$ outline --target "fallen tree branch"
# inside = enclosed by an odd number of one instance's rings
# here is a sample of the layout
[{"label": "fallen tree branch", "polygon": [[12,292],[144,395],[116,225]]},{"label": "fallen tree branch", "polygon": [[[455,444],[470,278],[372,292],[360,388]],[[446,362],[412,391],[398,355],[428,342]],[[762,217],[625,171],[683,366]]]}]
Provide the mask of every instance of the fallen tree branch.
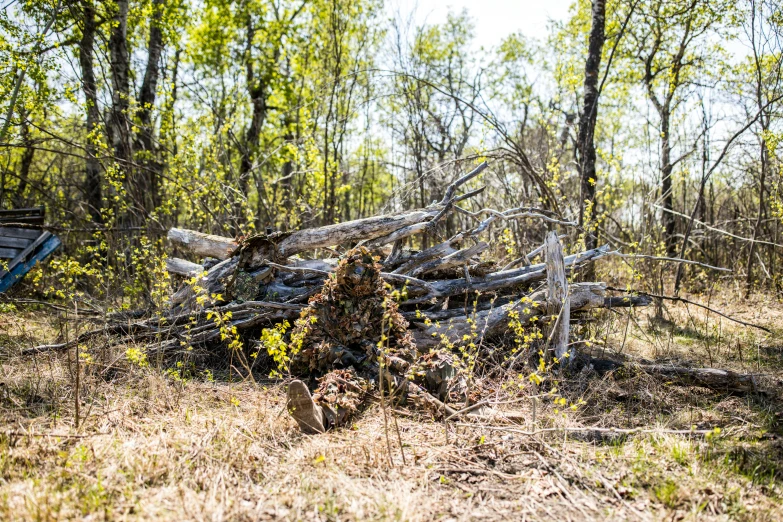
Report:
[{"label": "fallen tree branch", "polygon": [[651,363],[625,363],[608,359],[590,358],[586,363],[600,373],[604,373],[617,371],[640,372],[665,378],[674,384],[688,386],[698,386],[720,391],[724,391],[740,393],[757,393],[757,386],[754,374],[743,374],[724,369],[706,368],[694,368]]},{"label": "fallen tree branch", "polygon": [[648,434],[658,434],[712,436],[716,434],[715,429],[705,430],[698,430],[692,429],[688,430],[666,429],[624,428],[604,427],[559,427],[545,428],[529,431],[510,427],[481,424],[461,423],[455,423],[456,426],[468,427],[504,431],[525,436],[535,436],[548,433],[573,433],[596,434],[615,434],[619,435]]},{"label": "fallen tree branch", "polygon": [[668,300],[675,302],[680,302],[693,305],[707,310],[731,321],[742,325],[758,329],[769,333],[773,333],[769,328],[740,320],[732,317],[724,313],[702,304],[677,296],[670,296],[650,293],[631,289],[631,290],[620,289],[611,287],[607,287],[607,290],[613,291],[626,292],[634,294],[643,295],[656,299]]}]

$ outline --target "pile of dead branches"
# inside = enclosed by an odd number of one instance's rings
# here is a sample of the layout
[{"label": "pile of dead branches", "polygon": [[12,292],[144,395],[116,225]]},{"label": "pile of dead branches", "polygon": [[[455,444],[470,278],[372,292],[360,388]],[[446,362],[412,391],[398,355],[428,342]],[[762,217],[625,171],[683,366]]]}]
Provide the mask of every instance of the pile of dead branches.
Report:
[{"label": "pile of dead branches", "polygon": [[[170,309],[151,318],[134,322],[124,319],[83,334],[72,342],[30,348],[29,353],[65,349],[94,335],[112,336],[118,341],[130,338],[136,341],[147,338],[150,352],[175,353],[179,350],[217,345],[225,340],[226,332],[248,333],[296,319],[311,297],[319,293],[326,278],[331,277],[343,250],[359,245],[379,253],[383,279],[401,293],[400,308],[420,352],[441,344],[456,345],[469,338],[474,343],[499,343],[510,336],[510,318],[523,327],[533,322],[544,326],[547,350],[553,358],[566,362],[576,360],[574,344],[569,342],[570,323],[592,308],[643,306],[651,302],[645,295],[611,296],[603,282],[569,283],[569,273],[612,253],[606,246],[565,256],[557,232],[549,232],[543,245],[503,267],[480,258],[490,247],[484,236],[493,222],[525,218],[539,219],[556,225],[573,226],[552,212],[529,208],[469,211],[459,204],[480,193],[483,188],[459,194],[460,188],[483,171],[487,164],[482,164],[450,185],[441,200],[424,208],[285,233],[273,232],[235,239],[175,228],[170,230],[167,237],[175,249],[200,263],[172,257],[167,262],[168,270],[181,284],[171,297]],[[439,224],[452,213],[467,214],[476,225],[432,246],[418,251],[404,247],[410,237],[424,232],[434,236]],[[731,372],[699,374],[691,369],[682,369],[683,378],[697,384],[726,387],[747,391],[754,384]],[[673,379],[679,370],[650,368]],[[539,255],[544,261],[533,263]]]}]

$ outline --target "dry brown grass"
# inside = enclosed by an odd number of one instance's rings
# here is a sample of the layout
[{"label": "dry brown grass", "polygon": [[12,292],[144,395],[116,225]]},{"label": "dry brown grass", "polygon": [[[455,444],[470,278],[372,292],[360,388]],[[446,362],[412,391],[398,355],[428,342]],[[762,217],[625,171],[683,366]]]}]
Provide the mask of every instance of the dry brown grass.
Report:
[{"label": "dry brown grass", "polygon": [[[761,335],[690,307],[668,307],[669,322],[649,322],[645,313],[637,313],[626,329],[626,315],[609,314],[589,327],[604,344],[591,348],[597,353],[682,361],[759,373],[769,396],[739,397],[702,389],[673,386],[642,374],[617,379],[584,373],[559,386],[563,397],[587,402],[575,412],[557,413],[551,399],[538,402],[535,428],[573,426],[641,427],[659,431],[603,443],[564,436],[562,430],[530,436],[519,432],[533,430],[531,404],[523,393],[488,383],[500,399],[520,398],[512,407],[526,419],[519,426],[500,420],[469,425],[444,424],[407,410],[397,415],[406,463],[393,433],[390,457],[380,407],[374,404],[351,427],[316,437],[301,435],[283,410],[284,384],[279,382],[177,382],[156,371],[119,360],[120,352],[103,353],[94,345],[95,361],[86,371],[82,393],[82,424],[74,428],[72,369],[65,354],[20,358],[19,349],[53,339],[57,332],[53,316],[46,311],[0,314],[0,423],[0,520],[134,519],[193,520],[484,520],[560,520],[783,519],[780,497],[783,474],[783,443],[780,435],[783,305],[760,297],[748,305],[736,305],[726,291],[710,305],[777,329],[775,335]],[[687,429],[694,425],[701,429],[721,428],[720,434],[710,438],[666,434],[666,429]]]}]

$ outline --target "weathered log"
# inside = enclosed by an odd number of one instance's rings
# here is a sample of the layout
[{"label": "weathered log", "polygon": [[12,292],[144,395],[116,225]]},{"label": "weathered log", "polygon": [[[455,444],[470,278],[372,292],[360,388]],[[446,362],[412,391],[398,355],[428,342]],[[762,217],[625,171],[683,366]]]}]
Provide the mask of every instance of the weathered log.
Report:
[{"label": "weathered log", "polygon": [[406,274],[418,266],[431,260],[449,255],[457,251],[455,247],[463,240],[463,234],[461,233],[454,236],[448,240],[413,255],[408,259],[399,267],[392,272],[395,273]]},{"label": "weathered log", "polygon": [[[197,284],[209,297],[213,294],[220,294],[224,292],[229,278],[233,275],[238,263],[238,258],[235,257],[225,260],[219,263],[207,271],[207,276],[198,278]],[[185,285],[173,294],[170,300],[172,306],[180,305],[184,308],[192,309],[195,303],[196,293],[191,285]]]},{"label": "weathered log", "polygon": [[417,276],[436,271],[464,265],[474,256],[479,254],[489,247],[488,243],[484,242],[480,242],[472,246],[459,250],[441,258],[430,261],[410,271],[410,275]]},{"label": "weathered log", "polygon": [[236,242],[229,238],[214,235],[206,234],[196,231],[177,228],[171,228],[168,233],[168,239],[173,243],[183,248],[194,255],[201,257],[213,257],[222,260],[227,259],[238,246]]},{"label": "weathered log", "polygon": [[365,245],[369,248],[376,248],[391,243],[395,243],[412,235],[423,232],[429,227],[429,220],[417,223],[401,228],[381,237],[366,242]]},{"label": "weathered log", "polygon": [[389,243],[393,243],[411,235],[425,231],[451,210],[454,202],[475,195],[481,191],[474,191],[459,197],[454,197],[456,189],[482,172],[488,165],[484,162],[472,171],[450,184],[446,191],[448,198],[426,208],[413,210],[392,214],[361,219],[309,229],[301,230],[285,235],[278,241],[274,239],[274,252],[270,252],[269,244],[247,254],[248,262],[241,265],[247,268],[259,267],[265,259],[282,260],[297,253],[337,245],[361,242],[370,247],[375,248]]},{"label": "weathered log", "polygon": [[729,370],[708,368],[692,368],[674,367],[665,365],[641,366],[645,372],[662,376],[669,380],[682,385],[699,386],[721,391],[728,391],[746,393],[755,392],[757,388],[754,375],[748,374],[740,374]]},{"label": "weathered log", "polygon": [[[296,231],[284,239],[277,245],[281,257],[288,257],[297,253],[340,244],[353,243],[363,240],[370,240],[385,236],[404,227],[427,221],[436,215],[440,208],[414,210],[395,214],[367,218],[321,227]],[[258,258],[258,262],[264,261]]]},{"label": "weathered log", "polygon": [[621,362],[608,359],[590,358],[586,363],[600,373],[620,370],[633,373],[641,372],[660,377],[671,383],[684,386],[697,386],[723,392],[746,393],[754,393],[758,391],[756,380],[754,374],[744,374],[725,369],[705,368],[694,368],[661,364],[642,364]]},{"label": "weathered log", "polygon": [[202,273],[205,269],[202,265],[178,258],[170,258],[166,260],[166,267],[168,272],[174,274],[190,278]]},{"label": "weathered log", "polygon": [[[487,310],[478,311],[474,314],[455,316],[441,323],[429,326],[414,322],[413,335],[419,348],[429,348],[439,344],[443,335],[450,343],[458,343],[466,336],[473,338],[474,331],[477,337],[474,342],[497,337],[507,332],[512,312],[517,315],[517,319],[523,326],[530,324],[533,320],[546,314],[547,290],[540,290],[524,298]],[[580,283],[570,286],[570,304],[572,310],[585,310],[604,306],[606,286],[604,283]]]},{"label": "weathered log", "polygon": [[[546,275],[546,264],[538,264],[518,269],[491,273],[483,277],[433,281],[431,285],[435,291],[424,295],[409,291],[415,298],[407,302],[407,304],[417,304],[427,302],[435,298],[457,295],[468,291],[477,292],[487,292],[544,279]],[[564,258],[564,266],[571,266],[600,258],[608,251],[608,246],[598,248]]]},{"label": "weathered log", "polygon": [[547,338],[552,351],[561,364],[565,366],[569,365],[573,354],[567,355],[568,351],[570,328],[570,299],[562,249],[557,234],[553,231],[548,234],[545,241],[544,253],[546,262],[547,280],[547,314],[554,320],[554,324],[548,325],[546,330],[550,333]]}]

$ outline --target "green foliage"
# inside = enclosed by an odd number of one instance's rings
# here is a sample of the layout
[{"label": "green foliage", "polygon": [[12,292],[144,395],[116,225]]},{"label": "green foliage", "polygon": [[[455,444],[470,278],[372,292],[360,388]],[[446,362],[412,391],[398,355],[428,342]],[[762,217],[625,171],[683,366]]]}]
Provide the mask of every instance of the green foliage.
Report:
[{"label": "green foliage", "polygon": [[[44,272],[36,269],[30,278],[39,292],[64,300],[105,298],[108,309],[163,308],[173,285],[165,272],[163,234],[174,225],[229,236],[249,235],[270,228],[284,231],[428,205],[441,196],[447,183],[466,168],[465,157],[489,157],[493,171],[467,188],[487,187],[472,209],[541,206],[569,220],[579,213],[581,190],[575,156],[592,2],[575,1],[567,20],[551,23],[548,39],[538,41],[518,32],[499,39],[496,48],[476,49],[474,21],[467,11],[449,13],[442,23],[411,24],[387,18],[382,0],[129,1],[126,41],[130,59],[128,100],[119,95],[111,41],[120,13],[117,2],[32,0],[11,3],[0,15],[0,116],[3,127],[0,208],[46,205],[47,219],[67,236],[61,259]],[[570,234],[569,245],[585,244],[588,233],[641,253],[660,254],[663,233],[658,209],[664,142],[670,150],[673,210],[689,215],[698,197],[698,183],[732,133],[764,106],[763,116],[729,148],[713,174],[698,219],[729,226],[736,237],[759,235],[778,242],[767,217],[783,219],[780,100],[783,13],[773,1],[608,0],[600,80],[601,93],[595,139],[597,154],[596,199],[586,207],[583,228]],[[548,225],[520,219],[491,229],[492,259],[507,262],[536,246]],[[471,225],[472,218],[462,214],[449,217],[440,228],[410,239],[414,248],[427,246]],[[88,71],[83,51],[90,8],[95,31],[92,53],[95,103],[86,94]],[[721,265],[726,254],[700,237],[686,255]],[[765,269],[777,263],[775,248],[759,250]],[[754,229],[733,213],[749,211],[762,216]],[[742,56],[731,56],[754,36],[758,51]],[[155,31],[160,30],[160,58],[154,58],[151,45]],[[98,121],[88,129],[86,116],[97,108]],[[675,229],[681,238],[687,220],[678,218]],[[150,86],[153,100],[142,101],[143,86]],[[229,325],[224,328],[227,347],[234,341]],[[643,271],[636,266],[629,270],[638,282]],[[779,273],[765,279],[780,283]],[[95,167],[97,181],[87,175]]]},{"label": "green foliage", "polygon": [[[287,320],[270,328],[264,328],[261,333],[260,345],[272,358],[276,366],[270,374],[270,377],[280,377],[285,373],[289,373],[289,368],[291,356],[298,352],[301,347],[301,340],[292,347],[292,353],[289,353],[289,344],[285,337],[286,331],[290,328],[290,324]],[[260,351],[251,355],[254,359],[259,355]]]}]

